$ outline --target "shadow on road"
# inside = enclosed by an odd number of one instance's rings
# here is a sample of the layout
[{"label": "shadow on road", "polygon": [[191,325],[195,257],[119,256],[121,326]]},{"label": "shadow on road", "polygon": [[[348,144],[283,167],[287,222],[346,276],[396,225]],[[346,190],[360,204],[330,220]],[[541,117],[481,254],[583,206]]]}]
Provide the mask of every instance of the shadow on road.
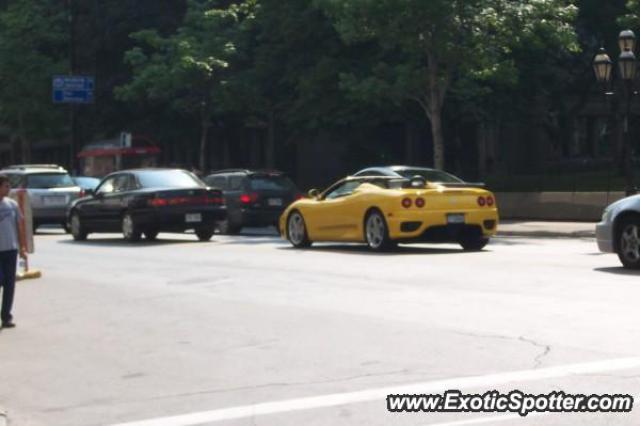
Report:
[{"label": "shadow on road", "polygon": [[76,241],[71,238],[64,240],[58,241],[59,244],[67,244],[81,246],[125,247],[129,248],[133,248],[153,246],[162,246],[174,244],[179,244],[190,243],[199,244],[216,243],[215,238],[208,242],[201,242],[194,236],[191,238],[187,237],[184,239],[165,239],[159,238],[154,241],[150,241],[143,239],[138,242],[128,242],[121,238],[106,237],[104,238],[93,238],[89,237],[86,241]]},{"label": "shadow on road", "polygon": [[594,271],[608,273],[612,274],[621,275],[640,276],[640,270],[636,270],[626,269],[622,267],[602,267],[600,268],[594,268]]},{"label": "shadow on road", "polygon": [[[319,252],[331,252],[349,254],[377,256],[412,255],[419,254],[423,255],[452,254],[470,254],[475,252],[466,252],[461,249],[449,248],[444,248],[417,246],[412,246],[402,245],[397,247],[392,250],[385,252],[375,252],[371,250],[365,245],[348,245],[327,244],[315,245],[309,248],[303,249],[297,249],[290,246],[277,248],[281,250]],[[488,252],[491,250],[484,250],[481,252]]]}]

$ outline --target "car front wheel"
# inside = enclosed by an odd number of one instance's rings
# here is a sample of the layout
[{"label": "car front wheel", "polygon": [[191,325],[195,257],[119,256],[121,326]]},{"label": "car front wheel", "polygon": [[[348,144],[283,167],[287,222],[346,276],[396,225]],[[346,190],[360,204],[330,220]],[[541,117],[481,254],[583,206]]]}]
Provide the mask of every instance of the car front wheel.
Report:
[{"label": "car front wheel", "polygon": [[304,219],[299,211],[293,211],[289,216],[287,220],[287,238],[294,247],[298,248],[302,248],[311,246],[312,242],[309,240]]},{"label": "car front wheel", "polygon": [[632,269],[640,269],[640,218],[636,217],[629,217],[623,219],[618,228],[617,237],[617,254],[624,267]]},{"label": "car front wheel", "polygon": [[214,231],[213,227],[209,228],[200,228],[195,230],[196,236],[198,237],[199,241],[203,241],[204,242],[209,241],[212,237],[214,233]]}]

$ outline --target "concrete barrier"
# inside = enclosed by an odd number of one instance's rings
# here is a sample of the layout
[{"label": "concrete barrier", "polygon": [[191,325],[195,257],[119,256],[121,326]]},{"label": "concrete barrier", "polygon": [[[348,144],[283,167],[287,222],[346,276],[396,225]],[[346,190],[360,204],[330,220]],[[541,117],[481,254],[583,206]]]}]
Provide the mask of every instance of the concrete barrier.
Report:
[{"label": "concrete barrier", "polygon": [[625,197],[624,192],[518,192],[508,193],[495,193],[501,218],[508,219],[564,220],[591,221],[599,220],[605,207],[615,201]]}]

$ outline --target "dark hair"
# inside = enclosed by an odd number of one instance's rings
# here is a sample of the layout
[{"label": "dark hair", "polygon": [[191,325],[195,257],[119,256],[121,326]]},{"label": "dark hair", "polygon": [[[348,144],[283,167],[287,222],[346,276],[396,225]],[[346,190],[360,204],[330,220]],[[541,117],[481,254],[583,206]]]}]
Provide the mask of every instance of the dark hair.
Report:
[{"label": "dark hair", "polygon": [[6,182],[10,182],[8,175],[0,174],[0,185],[4,185]]}]

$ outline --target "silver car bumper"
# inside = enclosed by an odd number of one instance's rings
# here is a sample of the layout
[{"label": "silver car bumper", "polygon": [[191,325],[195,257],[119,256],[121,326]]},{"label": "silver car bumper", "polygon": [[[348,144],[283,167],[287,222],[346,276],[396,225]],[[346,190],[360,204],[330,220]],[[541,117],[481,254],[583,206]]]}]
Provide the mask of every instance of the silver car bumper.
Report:
[{"label": "silver car bumper", "polygon": [[610,253],[614,252],[613,241],[613,227],[611,222],[601,222],[596,225],[596,238],[599,250],[602,252]]}]

